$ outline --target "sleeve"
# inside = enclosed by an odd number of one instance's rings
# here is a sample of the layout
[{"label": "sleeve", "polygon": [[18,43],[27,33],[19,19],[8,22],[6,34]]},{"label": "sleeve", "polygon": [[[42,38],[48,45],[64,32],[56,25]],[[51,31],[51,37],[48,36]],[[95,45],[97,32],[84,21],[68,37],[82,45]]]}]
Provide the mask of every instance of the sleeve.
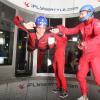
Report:
[{"label": "sleeve", "polygon": [[90,48],[92,46],[93,48],[93,45],[100,45],[100,21],[96,23],[95,22],[93,30],[94,34],[94,37],[91,39],[84,42],[84,44],[86,48]]},{"label": "sleeve", "polygon": [[78,34],[80,31],[80,24],[72,28],[68,28],[63,26],[64,25],[58,25],[57,28],[59,28],[60,32],[65,34],[66,35],[71,35]]},{"label": "sleeve", "polygon": [[28,33],[27,29],[23,26],[24,21],[22,17],[20,16],[15,16],[13,20],[13,23],[19,28],[24,31]]},{"label": "sleeve", "polygon": [[31,33],[29,33],[28,40],[28,49],[27,47],[28,51],[33,51],[35,47],[35,41],[36,37],[35,39],[35,34]]},{"label": "sleeve", "polygon": [[23,18],[20,16],[15,16],[13,20],[13,23],[19,28],[27,33],[34,32],[34,29],[29,30],[25,28],[23,24],[24,22]]}]

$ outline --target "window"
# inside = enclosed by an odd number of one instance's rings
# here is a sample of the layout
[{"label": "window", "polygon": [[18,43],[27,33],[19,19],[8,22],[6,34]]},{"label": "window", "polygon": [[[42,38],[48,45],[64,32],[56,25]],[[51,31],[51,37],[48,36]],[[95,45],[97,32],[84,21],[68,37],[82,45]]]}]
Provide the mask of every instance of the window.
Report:
[{"label": "window", "polygon": [[[67,44],[65,59],[66,57],[65,66],[65,73],[68,74],[76,74],[77,70],[78,70],[79,60],[82,54],[82,51],[78,49],[77,44],[80,39],[81,42],[82,38],[81,33],[79,34],[67,36],[68,38],[68,46]],[[75,18],[66,18],[65,22],[65,26],[70,28],[76,26],[78,23],[79,25],[79,18],[77,17],[73,17]],[[90,72],[88,74],[90,77]]]},{"label": "window", "polygon": [[0,65],[11,65],[12,63],[12,59],[13,45],[13,34],[14,36],[13,32],[6,31],[2,30],[0,30]]},{"label": "window", "polygon": [[49,25],[51,26],[55,26],[63,24],[62,23],[62,19],[60,18],[50,18],[49,21],[50,19],[49,23],[50,21]]},{"label": "window", "polygon": [[14,26],[12,21],[14,16],[15,16],[15,11],[16,13],[15,9],[12,8],[6,5],[1,2],[0,3],[0,65],[11,65],[12,63],[13,46],[14,32]]},{"label": "window", "polygon": [[27,76],[32,74],[33,61],[33,57],[32,52],[27,52],[28,38],[27,33],[20,29],[18,29],[17,43],[16,58],[16,66],[15,75],[17,76],[26,75]]},{"label": "window", "polygon": [[[68,43],[66,48],[66,52],[65,59],[66,57],[65,64],[65,73],[68,74],[76,74],[78,68],[78,64],[80,56],[81,56],[81,51],[77,48],[77,44],[78,38],[79,40],[81,36],[79,35],[71,35],[66,37],[68,37]],[[69,28],[76,26],[79,22],[79,21],[78,17],[73,17],[75,18],[66,18],[65,21],[65,26]]]}]

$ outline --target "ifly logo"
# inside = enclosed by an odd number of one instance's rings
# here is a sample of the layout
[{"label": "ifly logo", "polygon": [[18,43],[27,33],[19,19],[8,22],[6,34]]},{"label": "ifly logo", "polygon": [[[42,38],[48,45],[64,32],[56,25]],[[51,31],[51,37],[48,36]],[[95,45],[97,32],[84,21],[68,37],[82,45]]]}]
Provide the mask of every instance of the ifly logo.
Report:
[{"label": "ifly logo", "polygon": [[26,6],[27,7],[31,7],[31,3],[27,0],[24,2],[25,7]]},{"label": "ifly logo", "polygon": [[18,86],[20,89],[24,89],[25,88],[25,84],[19,84]]}]

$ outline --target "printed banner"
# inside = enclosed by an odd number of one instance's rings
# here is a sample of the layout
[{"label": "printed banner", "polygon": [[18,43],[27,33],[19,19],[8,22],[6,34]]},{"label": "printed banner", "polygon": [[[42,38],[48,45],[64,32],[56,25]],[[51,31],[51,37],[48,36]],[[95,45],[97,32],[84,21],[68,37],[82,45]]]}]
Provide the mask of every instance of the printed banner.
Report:
[{"label": "printed banner", "polygon": [[100,2],[99,2],[100,0],[6,0],[16,5],[17,6],[25,9],[28,10],[40,13],[49,14],[65,14],[78,13],[79,10],[81,6],[83,6],[85,4],[91,4],[95,7],[96,7],[100,6]]}]

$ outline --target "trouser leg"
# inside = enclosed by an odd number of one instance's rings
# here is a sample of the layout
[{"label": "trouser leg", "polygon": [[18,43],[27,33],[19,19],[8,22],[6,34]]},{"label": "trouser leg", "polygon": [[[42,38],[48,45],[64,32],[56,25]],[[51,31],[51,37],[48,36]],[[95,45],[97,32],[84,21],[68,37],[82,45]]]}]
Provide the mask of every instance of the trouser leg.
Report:
[{"label": "trouser leg", "polygon": [[87,87],[86,77],[89,70],[89,67],[88,62],[85,56],[82,56],[80,59],[79,64],[78,73],[77,71],[76,77],[78,81],[83,95],[87,95],[88,91],[88,85]]}]

